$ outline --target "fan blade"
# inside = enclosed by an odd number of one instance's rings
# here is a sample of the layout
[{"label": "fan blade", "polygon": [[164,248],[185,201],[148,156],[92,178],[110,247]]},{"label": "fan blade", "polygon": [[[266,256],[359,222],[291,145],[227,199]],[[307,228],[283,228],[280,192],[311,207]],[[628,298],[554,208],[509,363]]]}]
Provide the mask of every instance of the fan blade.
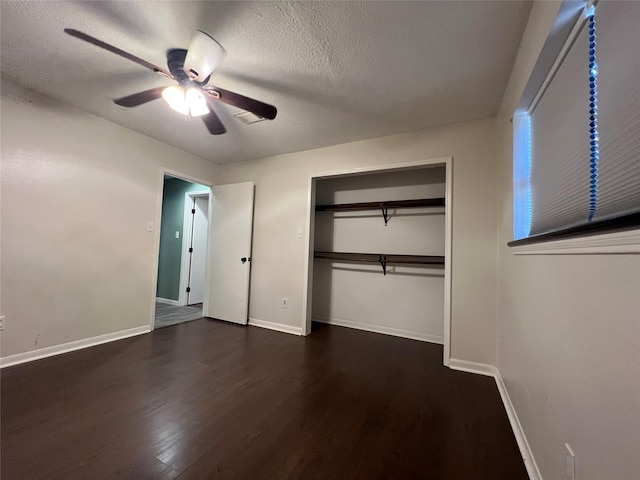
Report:
[{"label": "fan blade", "polygon": [[133,94],[128,96],[117,99],[113,101],[118,105],[129,108],[138,106],[159,98],[162,96],[162,92],[167,87],[158,87]]},{"label": "fan blade", "polygon": [[74,37],[111,52],[136,63],[157,73],[161,73],[170,78],[174,78],[169,72],[146,61],[127,52],[109,44],[89,35],[74,29],[69,28],[65,28],[64,32]]},{"label": "fan blade", "polygon": [[237,107],[255,114],[266,119],[272,120],[276,117],[277,113],[276,107],[245,96],[216,87],[208,87],[204,90],[209,93],[211,98],[218,101]]},{"label": "fan blade", "polygon": [[210,113],[207,114],[201,117],[207,128],[212,135],[218,135],[226,133],[226,129],[217,115],[214,111],[210,105]]}]

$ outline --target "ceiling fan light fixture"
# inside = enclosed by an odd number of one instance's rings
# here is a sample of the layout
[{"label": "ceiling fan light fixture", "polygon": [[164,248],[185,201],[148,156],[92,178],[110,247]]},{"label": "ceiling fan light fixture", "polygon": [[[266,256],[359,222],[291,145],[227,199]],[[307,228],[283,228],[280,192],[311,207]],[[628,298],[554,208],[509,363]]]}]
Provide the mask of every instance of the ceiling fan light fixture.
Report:
[{"label": "ceiling fan light fixture", "polygon": [[194,88],[190,88],[185,91],[181,86],[175,85],[165,88],[162,93],[162,96],[169,106],[171,108],[185,116],[200,116],[208,114],[209,110],[206,99],[200,90]]},{"label": "ceiling fan light fixture", "polygon": [[176,104],[176,105],[185,103],[185,92],[183,88],[177,85],[173,85],[175,86],[170,86],[164,89],[162,93],[163,98],[170,106]]},{"label": "ceiling fan light fixture", "polygon": [[189,88],[186,92],[185,99],[186,103],[189,107],[192,116],[199,116],[208,114],[209,110],[206,99],[203,94],[199,89],[195,88]]}]

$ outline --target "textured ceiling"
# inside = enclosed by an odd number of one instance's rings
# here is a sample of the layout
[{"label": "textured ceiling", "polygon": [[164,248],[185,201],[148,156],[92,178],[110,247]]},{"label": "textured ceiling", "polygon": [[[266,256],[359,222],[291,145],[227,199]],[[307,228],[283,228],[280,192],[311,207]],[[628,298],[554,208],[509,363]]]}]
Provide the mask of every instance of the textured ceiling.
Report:
[{"label": "textured ceiling", "polygon": [[[383,2],[255,2],[119,1],[115,2],[1,1],[1,75],[111,121],[219,163],[223,163],[309,149],[495,115],[513,63],[530,8],[530,2],[503,1]],[[240,110],[220,103],[216,109],[229,133],[212,137],[198,118],[186,120],[159,100],[129,110],[111,103],[112,99],[156,86],[169,85],[173,82],[117,56],[62,33],[65,27],[81,30],[164,68],[168,48],[186,48],[194,31],[200,29],[217,38],[229,54],[213,75],[210,83],[278,106],[278,118],[247,126],[231,116]]]}]

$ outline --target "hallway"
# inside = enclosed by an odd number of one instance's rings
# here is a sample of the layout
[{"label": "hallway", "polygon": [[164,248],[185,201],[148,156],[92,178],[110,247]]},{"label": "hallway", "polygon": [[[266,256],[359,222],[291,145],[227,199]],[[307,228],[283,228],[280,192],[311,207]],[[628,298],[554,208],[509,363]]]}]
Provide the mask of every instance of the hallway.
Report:
[{"label": "hallway", "polygon": [[187,306],[176,306],[156,301],[156,305],[154,327],[156,329],[187,322],[203,318],[203,311],[202,304],[199,304]]}]

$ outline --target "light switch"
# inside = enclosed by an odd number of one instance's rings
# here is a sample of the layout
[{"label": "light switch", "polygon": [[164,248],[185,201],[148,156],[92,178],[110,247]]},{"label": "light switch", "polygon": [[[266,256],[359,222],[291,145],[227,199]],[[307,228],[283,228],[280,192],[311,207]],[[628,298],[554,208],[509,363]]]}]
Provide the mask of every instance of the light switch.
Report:
[{"label": "light switch", "polygon": [[181,232],[177,231],[175,233],[175,238],[178,239],[180,238],[180,233]]},{"label": "light switch", "polygon": [[304,229],[300,228],[297,231],[297,238],[302,238],[303,234],[303,230]]},{"label": "light switch", "polygon": [[153,232],[154,226],[153,222],[147,222],[146,229],[147,232]]}]

